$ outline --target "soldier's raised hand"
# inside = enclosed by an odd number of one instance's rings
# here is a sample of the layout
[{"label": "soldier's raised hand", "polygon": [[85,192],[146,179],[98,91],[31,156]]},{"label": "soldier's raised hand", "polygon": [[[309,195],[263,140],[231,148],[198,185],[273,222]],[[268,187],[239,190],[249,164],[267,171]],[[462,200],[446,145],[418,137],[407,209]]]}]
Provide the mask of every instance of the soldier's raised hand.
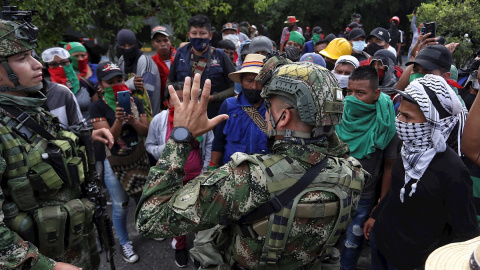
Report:
[{"label": "soldier's raised hand", "polygon": [[219,123],[228,119],[228,115],[218,115],[212,119],[208,119],[207,112],[207,108],[210,94],[211,82],[209,79],[206,80],[204,86],[200,99],[199,100],[201,77],[199,74],[195,74],[193,84],[191,84],[191,78],[186,76],[183,91],[183,102],[180,101],[173,86],[169,86],[169,92],[175,108],[174,119],[173,123],[175,127],[180,126],[187,127],[194,137],[197,137],[213,129]]}]

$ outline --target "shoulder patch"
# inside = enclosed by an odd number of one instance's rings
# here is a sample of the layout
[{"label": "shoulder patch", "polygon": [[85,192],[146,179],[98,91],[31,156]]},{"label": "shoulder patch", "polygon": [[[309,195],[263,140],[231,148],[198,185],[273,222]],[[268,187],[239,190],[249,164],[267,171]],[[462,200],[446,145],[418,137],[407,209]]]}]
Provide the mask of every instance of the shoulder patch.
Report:
[{"label": "shoulder patch", "polygon": [[199,195],[200,189],[200,181],[191,181],[188,183],[182,188],[180,192],[177,196],[173,204],[174,207],[182,210],[186,210],[189,207],[195,204]]}]

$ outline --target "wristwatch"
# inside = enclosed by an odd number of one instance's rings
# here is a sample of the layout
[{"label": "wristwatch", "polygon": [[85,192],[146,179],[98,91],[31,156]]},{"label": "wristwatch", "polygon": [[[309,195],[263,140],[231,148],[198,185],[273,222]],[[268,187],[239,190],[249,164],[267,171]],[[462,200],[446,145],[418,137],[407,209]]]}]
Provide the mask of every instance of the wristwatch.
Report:
[{"label": "wristwatch", "polygon": [[173,129],[171,133],[171,136],[174,141],[178,143],[187,143],[193,146],[195,139],[192,134],[187,128],[182,126],[178,126]]}]

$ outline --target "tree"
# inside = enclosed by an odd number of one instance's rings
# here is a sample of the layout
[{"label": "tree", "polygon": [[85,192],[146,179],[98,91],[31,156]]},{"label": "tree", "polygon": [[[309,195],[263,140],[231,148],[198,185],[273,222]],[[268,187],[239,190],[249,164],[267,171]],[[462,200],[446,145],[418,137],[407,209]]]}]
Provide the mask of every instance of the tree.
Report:
[{"label": "tree", "polygon": [[[453,55],[456,67],[462,68],[471,60],[471,56],[480,45],[480,28],[477,26],[480,25],[480,2],[477,0],[436,0],[432,2],[423,4],[419,9],[418,21],[423,21],[428,22],[433,21],[437,21],[437,36],[442,36],[446,38],[448,42],[458,42],[460,43]],[[467,38],[464,37],[467,33]]]}]

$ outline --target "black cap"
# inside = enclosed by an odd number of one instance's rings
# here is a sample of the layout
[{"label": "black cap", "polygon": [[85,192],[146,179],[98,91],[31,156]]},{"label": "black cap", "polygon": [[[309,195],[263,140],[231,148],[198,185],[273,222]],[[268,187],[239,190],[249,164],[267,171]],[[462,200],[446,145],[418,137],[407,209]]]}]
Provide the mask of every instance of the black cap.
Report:
[{"label": "black cap", "polygon": [[113,62],[109,61],[99,63],[96,70],[96,74],[98,79],[98,81],[107,81],[116,76],[121,75],[125,77],[125,73],[121,70],[119,66]]},{"label": "black cap", "polygon": [[355,29],[361,26],[356,22],[352,22],[346,27],[349,28],[351,30]]},{"label": "black cap", "polygon": [[452,56],[449,50],[445,46],[441,45],[431,45],[427,46],[420,51],[414,60],[406,63],[406,66],[416,63],[420,65],[427,70],[431,71],[436,69],[443,68],[447,70],[450,70],[452,63]]},{"label": "black cap", "polygon": [[351,30],[348,35],[348,39],[349,41],[355,39],[359,37],[366,37],[365,31],[361,28],[356,28],[352,30]]},{"label": "black cap", "polygon": [[322,28],[319,26],[317,26],[313,28],[312,32],[315,34],[321,34],[322,32]]},{"label": "black cap", "polygon": [[327,44],[331,42],[332,40],[336,38],[336,37],[333,33],[329,33],[331,34],[328,34],[325,38],[320,40],[320,41],[317,42],[319,43],[327,43]]},{"label": "black cap", "polygon": [[366,40],[367,42],[373,37],[386,41],[388,43],[390,40],[390,35],[387,29],[380,27],[378,27],[376,28],[370,32],[369,36],[367,36]]}]

